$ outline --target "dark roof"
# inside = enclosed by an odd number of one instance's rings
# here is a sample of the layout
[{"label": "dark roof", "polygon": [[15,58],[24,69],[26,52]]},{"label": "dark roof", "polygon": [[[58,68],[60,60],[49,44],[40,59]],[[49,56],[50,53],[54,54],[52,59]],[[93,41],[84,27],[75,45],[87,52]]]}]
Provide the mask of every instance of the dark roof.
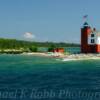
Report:
[{"label": "dark roof", "polygon": [[89,26],[87,22],[86,23],[85,21],[84,26]]}]

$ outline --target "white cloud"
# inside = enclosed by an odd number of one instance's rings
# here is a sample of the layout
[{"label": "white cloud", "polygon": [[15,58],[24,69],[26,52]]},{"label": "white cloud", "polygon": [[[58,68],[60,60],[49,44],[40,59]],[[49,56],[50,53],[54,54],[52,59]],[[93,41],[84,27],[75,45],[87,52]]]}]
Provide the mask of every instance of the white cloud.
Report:
[{"label": "white cloud", "polygon": [[35,37],[35,35],[29,32],[25,32],[27,33],[24,33],[24,38],[29,39],[34,39]]}]

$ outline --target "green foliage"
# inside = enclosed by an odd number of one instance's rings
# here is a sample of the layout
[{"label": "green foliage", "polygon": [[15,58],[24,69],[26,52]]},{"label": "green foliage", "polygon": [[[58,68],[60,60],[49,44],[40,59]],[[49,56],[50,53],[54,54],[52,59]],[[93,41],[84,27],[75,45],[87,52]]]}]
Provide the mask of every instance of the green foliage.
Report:
[{"label": "green foliage", "polygon": [[60,42],[62,43],[47,42],[32,42],[19,40],[13,39],[6,39],[0,38],[0,50],[11,49],[21,50],[22,53],[22,51],[25,52],[34,51],[34,52],[38,51],[38,49],[37,51],[38,47],[47,47],[48,49],[48,51],[50,51],[54,49],[55,47],[59,47],[57,48],[62,47],[77,47],[81,46],[78,44],[68,43],[64,43]]},{"label": "green foliage", "polygon": [[38,50],[39,49],[35,46],[33,46],[28,49],[32,52],[37,52]]},{"label": "green foliage", "polygon": [[52,52],[56,47],[56,46],[52,44],[48,49],[48,52]]}]

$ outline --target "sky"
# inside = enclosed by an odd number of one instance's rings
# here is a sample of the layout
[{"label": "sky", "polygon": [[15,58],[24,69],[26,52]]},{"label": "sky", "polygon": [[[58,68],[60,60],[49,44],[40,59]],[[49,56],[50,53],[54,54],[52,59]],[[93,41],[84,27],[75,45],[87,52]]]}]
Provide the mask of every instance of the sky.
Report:
[{"label": "sky", "polygon": [[100,0],[0,0],[0,38],[9,38],[25,40],[38,41],[42,41],[59,42],[76,43],[80,43],[80,29],[82,26],[85,20],[83,18],[84,15],[88,15],[88,22],[92,27],[96,27],[97,30],[100,30]]}]

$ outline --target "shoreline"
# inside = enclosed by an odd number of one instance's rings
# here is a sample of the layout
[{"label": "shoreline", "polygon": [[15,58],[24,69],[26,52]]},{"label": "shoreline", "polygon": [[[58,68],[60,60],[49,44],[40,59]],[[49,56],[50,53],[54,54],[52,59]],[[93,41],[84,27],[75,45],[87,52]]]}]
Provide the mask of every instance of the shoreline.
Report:
[{"label": "shoreline", "polygon": [[71,61],[84,60],[95,60],[100,59],[100,54],[70,54],[72,55],[68,55],[63,58],[62,57],[62,61]]},{"label": "shoreline", "polygon": [[81,54],[83,53],[77,54],[68,54],[56,53],[44,52],[46,53],[37,52],[33,52],[31,53],[22,53],[22,55],[33,55],[38,56],[49,57],[54,58],[61,59],[61,61],[71,61],[84,60],[90,60],[93,59],[91,60],[100,59],[100,54]]},{"label": "shoreline", "polygon": [[[57,53],[49,52],[29,52],[31,53],[27,52],[24,52],[19,54],[20,55],[31,55],[35,56],[48,57],[52,58],[59,59],[62,61],[72,61],[85,60],[93,60],[100,59],[100,54],[81,54],[83,53],[77,54],[66,54],[68,53],[64,54],[63,53],[59,53],[55,52]],[[0,53],[3,54],[9,54],[7,53]],[[15,53],[14,55],[16,55]],[[12,54],[13,54],[13,53],[12,52]]]}]

